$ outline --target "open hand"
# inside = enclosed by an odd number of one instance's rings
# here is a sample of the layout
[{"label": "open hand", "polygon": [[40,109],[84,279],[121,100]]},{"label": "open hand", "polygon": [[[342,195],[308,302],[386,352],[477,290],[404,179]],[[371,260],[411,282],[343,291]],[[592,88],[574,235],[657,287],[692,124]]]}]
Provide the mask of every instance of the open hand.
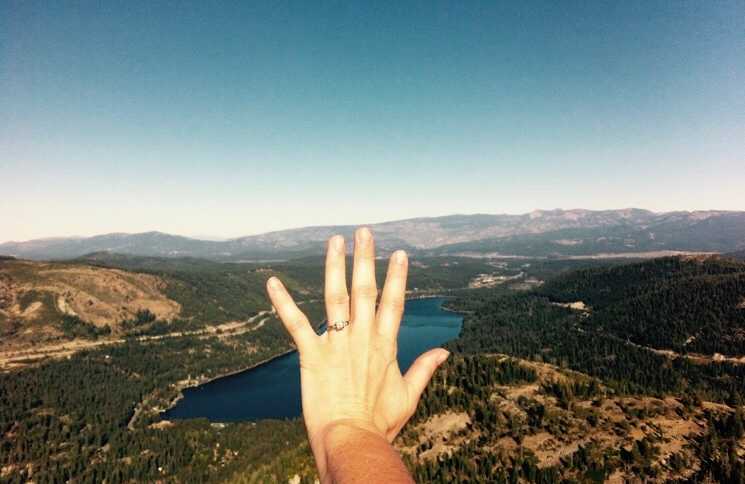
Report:
[{"label": "open hand", "polygon": [[349,321],[349,325],[339,330],[330,329],[318,336],[280,281],[273,277],[267,283],[268,293],[275,308],[299,350],[303,413],[311,444],[321,475],[325,466],[325,435],[336,425],[354,426],[377,434],[391,442],[415,411],[420,396],[437,368],[448,357],[448,351],[437,348],[421,355],[403,377],[397,362],[397,337],[404,308],[408,260],[404,251],[392,253],[379,306],[376,312],[377,290],[375,278],[374,240],[369,229],[361,227],[355,234],[351,302],[347,291],[345,265],[345,244],[342,236],[333,236],[328,243],[325,274],[325,304],[329,325]]}]

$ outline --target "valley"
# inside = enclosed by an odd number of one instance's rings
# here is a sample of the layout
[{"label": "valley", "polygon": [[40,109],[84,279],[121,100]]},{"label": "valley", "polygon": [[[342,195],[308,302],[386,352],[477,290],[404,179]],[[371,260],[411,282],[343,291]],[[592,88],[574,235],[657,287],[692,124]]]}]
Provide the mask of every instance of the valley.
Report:
[{"label": "valley", "polygon": [[[413,474],[422,481],[521,479],[531,481],[566,479],[696,479],[732,477],[742,470],[743,437],[730,431],[740,425],[745,384],[742,298],[745,294],[745,264],[721,256],[701,255],[632,260],[419,257],[411,260],[410,298],[451,295],[445,308],[465,315],[460,335],[446,345],[455,355],[425,394],[415,417],[396,442]],[[318,285],[323,263],[318,256],[273,263],[229,264],[189,258],[159,258],[99,253],[64,262],[3,261],[3,281],[15,291],[4,300],[29,300],[31,292],[50,319],[25,318],[15,302],[5,306],[3,316],[17,328],[3,343],[4,366],[0,372],[2,456],[0,475],[7,482],[47,482],[61,476],[114,481],[166,479],[178,481],[247,482],[283,482],[291,478],[312,483],[315,472],[300,420],[221,423],[200,419],[164,420],[160,413],[179,399],[184,389],[250,368],[294,349],[263,297],[263,281],[272,274],[281,274],[313,322],[323,322],[323,306]],[[131,294],[118,281],[127,281],[143,294],[137,301],[160,300],[161,307],[173,309],[170,320],[147,316],[107,321],[111,334],[65,334],[64,310],[78,306],[59,306],[57,298],[80,291],[106,301],[100,281],[113,281],[111,295]],[[50,282],[52,275],[69,272],[87,275]],[[45,329],[35,346],[28,343],[37,326]],[[57,297],[37,296],[53,289]],[[382,279],[385,260],[376,269]]]}]

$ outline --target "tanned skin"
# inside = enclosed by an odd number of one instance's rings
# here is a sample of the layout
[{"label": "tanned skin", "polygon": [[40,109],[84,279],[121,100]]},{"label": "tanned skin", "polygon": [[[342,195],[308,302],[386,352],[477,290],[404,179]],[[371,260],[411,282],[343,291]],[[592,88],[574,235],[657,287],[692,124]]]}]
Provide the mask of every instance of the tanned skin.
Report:
[{"label": "tanned skin", "polygon": [[340,331],[330,330],[318,336],[280,281],[274,276],[267,281],[268,294],[281,319],[297,346],[300,358],[303,415],[310,443],[322,483],[413,483],[411,476],[391,443],[414,412],[421,395],[438,366],[448,358],[448,352],[440,348],[423,353],[403,376],[396,361],[397,337],[404,307],[408,259],[403,250],[392,253],[378,308],[376,304],[378,293],[375,278],[375,256],[373,235],[367,227],[355,232],[353,270],[350,299],[347,289],[345,265],[345,244],[342,236],[334,236],[328,241],[325,276],[325,302],[328,322],[350,321],[349,326]]}]

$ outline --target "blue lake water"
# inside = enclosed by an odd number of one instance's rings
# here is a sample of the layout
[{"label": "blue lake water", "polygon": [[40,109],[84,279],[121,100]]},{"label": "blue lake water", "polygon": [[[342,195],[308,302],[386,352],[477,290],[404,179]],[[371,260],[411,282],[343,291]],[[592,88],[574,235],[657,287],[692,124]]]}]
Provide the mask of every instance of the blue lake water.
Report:
[{"label": "blue lake water", "polygon": [[[298,354],[294,352],[247,371],[215,380],[206,384],[185,390],[183,399],[162,415],[164,419],[205,418],[215,422],[248,421],[271,418],[293,418],[301,415],[301,399]],[[420,354],[457,337],[461,327],[462,319],[460,315],[442,310],[442,297],[407,301],[398,340],[398,356],[400,368],[405,371]]]}]

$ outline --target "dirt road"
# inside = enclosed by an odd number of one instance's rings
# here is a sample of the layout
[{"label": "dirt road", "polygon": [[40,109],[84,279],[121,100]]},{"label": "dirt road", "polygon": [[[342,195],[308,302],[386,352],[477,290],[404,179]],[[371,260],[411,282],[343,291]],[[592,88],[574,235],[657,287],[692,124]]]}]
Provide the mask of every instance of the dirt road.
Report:
[{"label": "dirt road", "polygon": [[[106,338],[108,339],[91,340],[77,339],[59,343],[40,345],[25,349],[0,352],[0,371],[21,367],[34,363],[46,358],[63,358],[80,351],[118,344],[125,342],[125,338]],[[263,326],[273,312],[272,310],[264,310],[244,321],[235,321],[207,327],[199,330],[175,332],[158,335],[136,337],[135,340],[142,342],[155,341],[170,338],[175,338],[188,336],[209,337],[218,335],[222,337],[241,334],[258,329]]]}]

